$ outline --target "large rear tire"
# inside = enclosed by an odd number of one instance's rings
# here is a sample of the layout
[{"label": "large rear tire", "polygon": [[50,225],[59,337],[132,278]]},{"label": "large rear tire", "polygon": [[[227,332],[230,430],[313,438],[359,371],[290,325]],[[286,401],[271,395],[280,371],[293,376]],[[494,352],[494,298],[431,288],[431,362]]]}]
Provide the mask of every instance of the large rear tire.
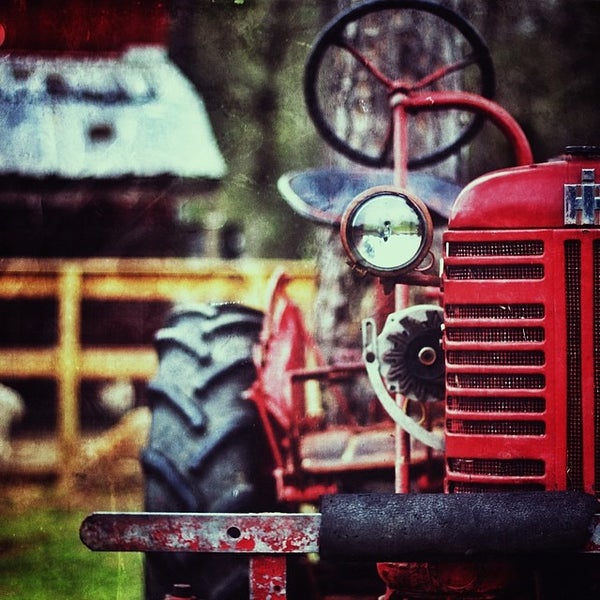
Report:
[{"label": "large rear tire", "polygon": [[[254,404],[242,396],[257,376],[252,360],[252,347],[259,337],[263,316],[258,312],[233,303],[174,309],[163,329],[156,334],[156,345],[159,357],[159,373],[148,386],[148,395],[153,415],[148,447],[143,451],[142,462],[145,475],[145,510],[155,512],[253,512],[274,510],[276,503],[270,455],[261,423]],[[248,560],[244,555],[177,553],[147,553],[145,563],[146,600],[162,600],[175,583],[189,583],[195,596],[204,600],[226,600],[248,598]]]}]

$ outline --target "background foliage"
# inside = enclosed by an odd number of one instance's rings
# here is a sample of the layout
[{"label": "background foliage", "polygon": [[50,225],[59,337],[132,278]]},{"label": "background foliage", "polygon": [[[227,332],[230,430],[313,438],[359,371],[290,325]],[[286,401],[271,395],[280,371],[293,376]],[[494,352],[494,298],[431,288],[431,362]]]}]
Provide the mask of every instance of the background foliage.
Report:
[{"label": "background foliage", "polygon": [[197,86],[206,102],[217,137],[229,167],[229,174],[217,194],[200,203],[199,213],[202,218],[219,213],[222,218],[243,223],[250,254],[261,256],[297,257],[307,253],[308,224],[294,214],[280,198],[276,190],[277,179],[285,171],[319,163],[317,138],[305,112],[301,90],[304,60],[320,24],[319,0],[296,2],[289,0],[247,0],[237,3],[232,0],[175,0],[173,8],[172,56]]},{"label": "background foliage", "polygon": [[[536,161],[543,161],[559,155],[567,145],[600,145],[600,112],[598,108],[597,93],[600,88],[600,38],[597,33],[600,22],[600,2],[593,0],[531,0],[527,2],[496,0],[477,1],[462,0],[461,8],[477,27],[488,42],[497,70],[497,100],[515,116],[528,135]],[[494,166],[496,146],[486,146],[487,138],[481,138],[475,145],[471,153],[474,173]]]},{"label": "background foliage", "polygon": [[[244,225],[250,255],[258,256],[297,257],[313,255],[309,224],[293,213],[277,195],[276,180],[283,171],[322,165],[326,158],[305,110],[301,90],[304,63],[313,40],[323,22],[335,12],[336,5],[347,6],[356,2],[319,0],[172,0],[173,27],[172,56],[200,90],[207,104],[216,133],[229,166],[229,173],[218,192],[194,207],[196,217],[228,219]],[[513,112],[530,137],[537,161],[559,154],[567,144],[592,144],[600,138],[600,117],[595,96],[600,85],[599,51],[600,1],[588,0],[456,0],[461,13],[478,28],[490,46],[497,70],[498,86],[497,100]],[[509,158],[491,131],[474,143],[470,154],[471,176],[508,163]]]}]

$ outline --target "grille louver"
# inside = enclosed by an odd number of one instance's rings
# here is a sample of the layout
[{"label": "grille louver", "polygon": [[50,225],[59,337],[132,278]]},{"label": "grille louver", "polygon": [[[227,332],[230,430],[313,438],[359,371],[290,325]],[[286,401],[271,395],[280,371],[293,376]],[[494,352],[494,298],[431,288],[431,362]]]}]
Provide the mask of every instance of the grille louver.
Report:
[{"label": "grille louver", "polygon": [[544,305],[540,304],[512,304],[494,305],[484,304],[480,305],[474,304],[447,304],[445,310],[447,317],[459,319],[488,319],[503,320],[526,319],[542,319],[545,315]]},{"label": "grille louver", "polygon": [[486,366],[497,365],[505,365],[514,366],[518,365],[535,366],[543,365],[545,361],[544,353],[540,351],[497,351],[492,356],[489,352],[471,351],[451,351],[446,356],[449,364],[458,365],[482,365]]},{"label": "grille louver", "polygon": [[511,436],[540,436],[545,434],[545,423],[542,421],[530,421],[500,420],[488,421],[449,419],[447,421],[447,431],[451,433],[458,433],[472,435]]},{"label": "grille louver", "polygon": [[517,265],[481,266],[472,265],[466,266],[454,267],[450,266],[447,270],[447,275],[449,279],[460,280],[535,280],[544,278],[544,269],[543,265],[515,264]]},{"label": "grille louver", "polygon": [[475,483],[463,482],[459,483],[451,481],[448,488],[450,493],[487,493],[510,492],[542,491],[545,489],[543,484],[537,484],[533,483],[529,484],[525,484],[521,483],[517,484],[497,484]]},{"label": "grille louver", "polygon": [[543,476],[545,472],[545,465],[542,460],[530,459],[448,459],[448,468],[452,472],[474,475],[502,476],[519,477],[536,477]]},{"label": "grille louver", "polygon": [[447,410],[468,413],[543,413],[546,408],[546,403],[545,398],[539,397],[511,397],[489,396],[461,396],[451,395],[447,397]]},{"label": "grille louver", "polygon": [[[542,239],[509,239],[484,241],[449,241],[444,275],[445,297],[445,344],[447,368],[447,472],[448,490],[452,492],[542,490],[547,473],[545,460],[540,457],[510,457],[512,447],[518,448],[544,440],[547,433],[546,414],[546,347],[549,337],[544,323],[549,310],[537,293],[546,280],[545,243]],[[507,302],[507,289],[519,291]]]},{"label": "grille louver", "polygon": [[453,327],[447,330],[446,338],[450,341],[463,342],[471,342],[492,343],[496,342],[503,343],[540,342],[544,341],[545,337],[544,329],[540,327],[505,327],[501,328],[485,326],[481,327]]},{"label": "grille louver", "polygon": [[466,230],[446,232],[443,281],[445,318],[444,347],[446,359],[446,428],[447,490],[455,492],[573,489],[600,495],[600,228],[573,227],[520,231]]},{"label": "grille louver", "polygon": [[473,241],[451,242],[448,245],[448,256],[453,257],[503,257],[526,256],[542,256],[544,251],[544,243],[540,240],[509,240],[505,241]]}]

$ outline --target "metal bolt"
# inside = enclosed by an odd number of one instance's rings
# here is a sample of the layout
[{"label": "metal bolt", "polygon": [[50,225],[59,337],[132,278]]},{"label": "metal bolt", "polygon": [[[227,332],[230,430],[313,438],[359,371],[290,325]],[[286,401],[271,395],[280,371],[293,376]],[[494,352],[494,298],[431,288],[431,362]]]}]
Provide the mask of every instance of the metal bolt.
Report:
[{"label": "metal bolt", "polygon": [[437,358],[437,352],[431,347],[428,346],[421,348],[418,354],[418,358],[421,363],[426,366],[430,366],[434,364]]}]

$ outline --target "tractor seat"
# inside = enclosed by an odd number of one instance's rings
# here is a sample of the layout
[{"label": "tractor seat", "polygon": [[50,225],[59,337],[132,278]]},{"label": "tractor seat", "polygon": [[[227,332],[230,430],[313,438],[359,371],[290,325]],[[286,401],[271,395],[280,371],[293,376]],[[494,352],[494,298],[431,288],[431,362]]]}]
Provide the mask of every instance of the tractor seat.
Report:
[{"label": "tractor seat", "polygon": [[[302,470],[314,474],[337,472],[343,472],[387,468],[393,468],[395,463],[395,428],[387,424],[368,427],[353,428],[343,427],[334,427],[321,431],[305,433],[302,437],[300,450]],[[413,456],[413,460],[419,457]]]},{"label": "tractor seat", "polygon": [[[289,172],[281,176],[278,182],[278,189],[283,198],[296,212],[309,219],[334,226],[339,226],[344,210],[357,195],[374,186],[392,185],[394,178],[393,172],[389,170],[371,171],[349,171],[337,169],[311,169],[303,171]],[[426,174],[410,172],[408,176],[407,189],[423,200],[429,209],[444,219],[448,219],[453,204],[461,189],[457,184]]]}]

